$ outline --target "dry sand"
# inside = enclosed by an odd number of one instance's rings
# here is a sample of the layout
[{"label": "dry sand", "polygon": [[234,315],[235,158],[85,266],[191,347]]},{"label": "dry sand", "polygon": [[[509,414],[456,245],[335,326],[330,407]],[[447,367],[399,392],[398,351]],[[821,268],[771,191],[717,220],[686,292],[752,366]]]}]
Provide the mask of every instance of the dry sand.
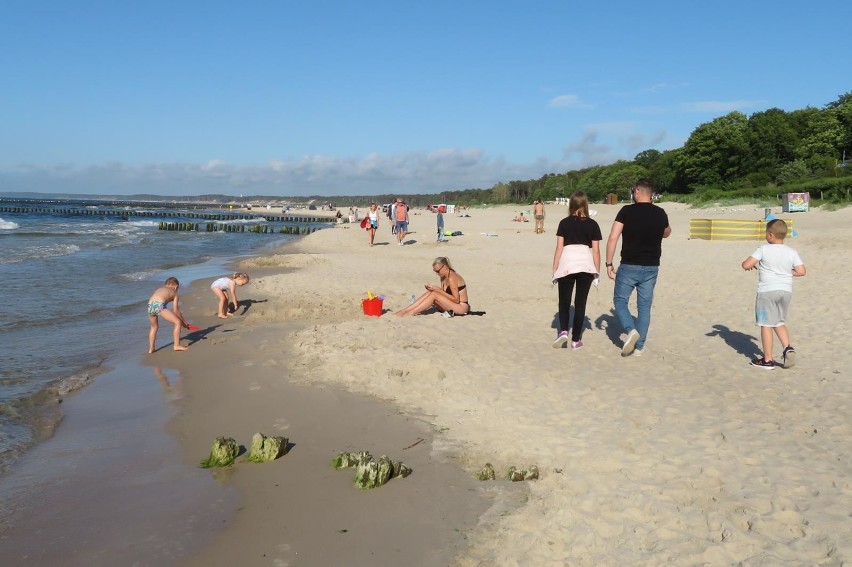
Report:
[{"label": "dry sand", "polygon": [[[689,218],[762,219],[763,210],[753,206],[694,210],[682,205],[665,204],[674,232],[665,242],[646,351],[642,357],[620,357],[620,330],[611,308],[612,283],[604,277],[599,291],[592,290],[583,350],[552,349],[557,296],[549,281],[556,226],[566,207],[548,206],[545,235],[534,234],[532,223],[512,223],[518,207],[471,209],[467,216],[445,215],[447,228],[465,233],[436,244],[433,213],[415,211],[407,246],[397,247],[384,221],[371,249],[365,232],[349,224],[312,234],[280,253],[247,261],[240,268],[265,274],[251,283],[250,296],[267,302],[254,304],[238,324],[252,328],[265,353],[253,362],[284,367],[292,380],[333,386],[389,400],[411,415],[426,415],[438,432],[433,451],[458,455],[470,475],[489,461],[503,474],[509,466],[538,465],[542,479],[524,484],[529,493],[522,504],[514,505],[517,493],[505,480],[482,484],[498,487],[498,497],[456,560],[462,565],[716,565],[843,564],[852,558],[852,415],[850,408],[849,294],[852,209],[781,215],[793,219],[798,235],[789,240],[808,265],[808,277],[796,279],[789,329],[800,357],[795,368],[765,372],[747,364],[760,348],[752,311],[757,277],[738,266],[760,243],[688,240]],[[358,303],[368,290],[386,295],[384,308],[396,311],[433,279],[431,261],[445,255],[466,279],[473,309],[486,314],[448,319],[438,316],[366,318]],[[598,223],[606,236],[619,206],[596,205]],[[262,332],[265,327],[288,321],[308,323],[302,328],[280,336]]]}]

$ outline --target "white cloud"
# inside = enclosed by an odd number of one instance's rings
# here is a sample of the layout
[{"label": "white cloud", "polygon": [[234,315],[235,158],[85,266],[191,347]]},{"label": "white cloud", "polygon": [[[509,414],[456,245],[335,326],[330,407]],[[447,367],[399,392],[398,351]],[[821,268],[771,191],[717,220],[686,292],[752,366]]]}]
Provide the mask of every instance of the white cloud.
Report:
[{"label": "white cloud", "polygon": [[568,94],[554,97],[549,102],[549,107],[585,108],[591,108],[591,105],[582,101],[578,95]]},{"label": "white cloud", "polygon": [[751,108],[763,104],[763,101],[751,100],[737,100],[733,101],[703,101],[684,103],[680,104],[680,109],[685,112],[716,113],[726,113]]},{"label": "white cloud", "polygon": [[23,191],[125,195],[139,193],[166,195],[237,194],[292,196],[322,195],[326,196],[391,193],[428,193],[471,188],[488,188],[499,182],[538,178],[547,173],[555,173],[632,158],[637,152],[654,146],[665,138],[665,131],[646,132],[648,124],[636,122],[608,122],[588,125],[579,139],[568,144],[559,158],[540,157],[524,163],[510,162],[504,156],[486,154],[481,148],[440,148],[426,151],[391,154],[373,153],[357,157],[339,157],[323,155],[309,155],[293,158],[277,158],[261,164],[235,165],[217,159],[197,164],[165,163],[134,166],[113,162],[90,166],[63,164],[52,166],[24,164],[12,169],[0,170],[0,191],[14,192]]}]

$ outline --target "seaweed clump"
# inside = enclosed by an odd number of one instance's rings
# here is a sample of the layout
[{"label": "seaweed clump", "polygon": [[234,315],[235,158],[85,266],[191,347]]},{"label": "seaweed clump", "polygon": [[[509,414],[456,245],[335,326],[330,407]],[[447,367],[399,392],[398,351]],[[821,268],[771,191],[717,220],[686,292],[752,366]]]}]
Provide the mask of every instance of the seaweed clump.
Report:
[{"label": "seaweed clump", "polygon": [[257,463],[272,461],[287,453],[289,439],[285,437],[280,437],[266,436],[260,433],[255,433],[252,438],[251,446],[246,460]]},{"label": "seaweed clump", "polygon": [[238,454],[239,447],[233,438],[217,437],[212,446],[210,456],[206,460],[201,462],[201,467],[205,468],[218,467],[225,467],[233,464]]},{"label": "seaweed clump", "polygon": [[366,451],[340,453],[333,459],[332,464],[338,470],[346,468],[356,468],[354,485],[362,489],[371,489],[384,485],[390,480],[397,477],[406,477],[411,474],[412,469],[400,461],[393,461],[383,454],[377,461]]}]

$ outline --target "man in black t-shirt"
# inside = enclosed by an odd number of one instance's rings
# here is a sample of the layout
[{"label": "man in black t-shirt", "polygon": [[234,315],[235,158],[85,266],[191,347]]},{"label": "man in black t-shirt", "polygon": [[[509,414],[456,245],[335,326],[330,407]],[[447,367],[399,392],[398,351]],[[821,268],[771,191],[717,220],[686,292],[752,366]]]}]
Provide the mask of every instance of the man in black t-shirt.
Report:
[{"label": "man in black t-shirt", "polygon": [[[650,312],[660,263],[662,239],[671,235],[671,228],[665,211],[652,203],[653,189],[649,181],[641,180],[633,187],[632,192],[634,203],[623,207],[617,214],[607,242],[605,264],[609,278],[615,280],[613,299],[616,316],[627,335],[622,350],[622,356],[639,355],[643,352],[650,323]],[[636,289],[638,314],[635,319],[628,310],[628,302],[632,291]],[[616,247],[620,236],[622,241],[620,266],[616,273],[613,262]]]}]

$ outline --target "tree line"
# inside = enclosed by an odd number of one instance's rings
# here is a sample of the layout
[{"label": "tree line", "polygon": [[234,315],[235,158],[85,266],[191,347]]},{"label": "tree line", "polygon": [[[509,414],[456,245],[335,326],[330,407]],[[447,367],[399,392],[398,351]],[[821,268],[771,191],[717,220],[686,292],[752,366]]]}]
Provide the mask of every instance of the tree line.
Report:
[{"label": "tree line", "polygon": [[637,154],[633,159],[561,173],[551,173],[534,180],[501,182],[486,190],[478,189],[445,192],[441,194],[445,201],[475,204],[527,202],[537,199],[548,201],[567,196],[577,189],[584,190],[592,201],[603,201],[607,194],[614,193],[625,199],[631,186],[640,179],[649,179],[660,193],[679,200],[709,201],[738,197],[759,198],[774,197],[780,193],[810,191],[830,202],[848,202],[852,196],[852,90],[821,108],[809,107],[788,112],[774,107],[748,116],[740,112],[732,112],[697,127],[682,147],[664,151],[649,149]]}]

